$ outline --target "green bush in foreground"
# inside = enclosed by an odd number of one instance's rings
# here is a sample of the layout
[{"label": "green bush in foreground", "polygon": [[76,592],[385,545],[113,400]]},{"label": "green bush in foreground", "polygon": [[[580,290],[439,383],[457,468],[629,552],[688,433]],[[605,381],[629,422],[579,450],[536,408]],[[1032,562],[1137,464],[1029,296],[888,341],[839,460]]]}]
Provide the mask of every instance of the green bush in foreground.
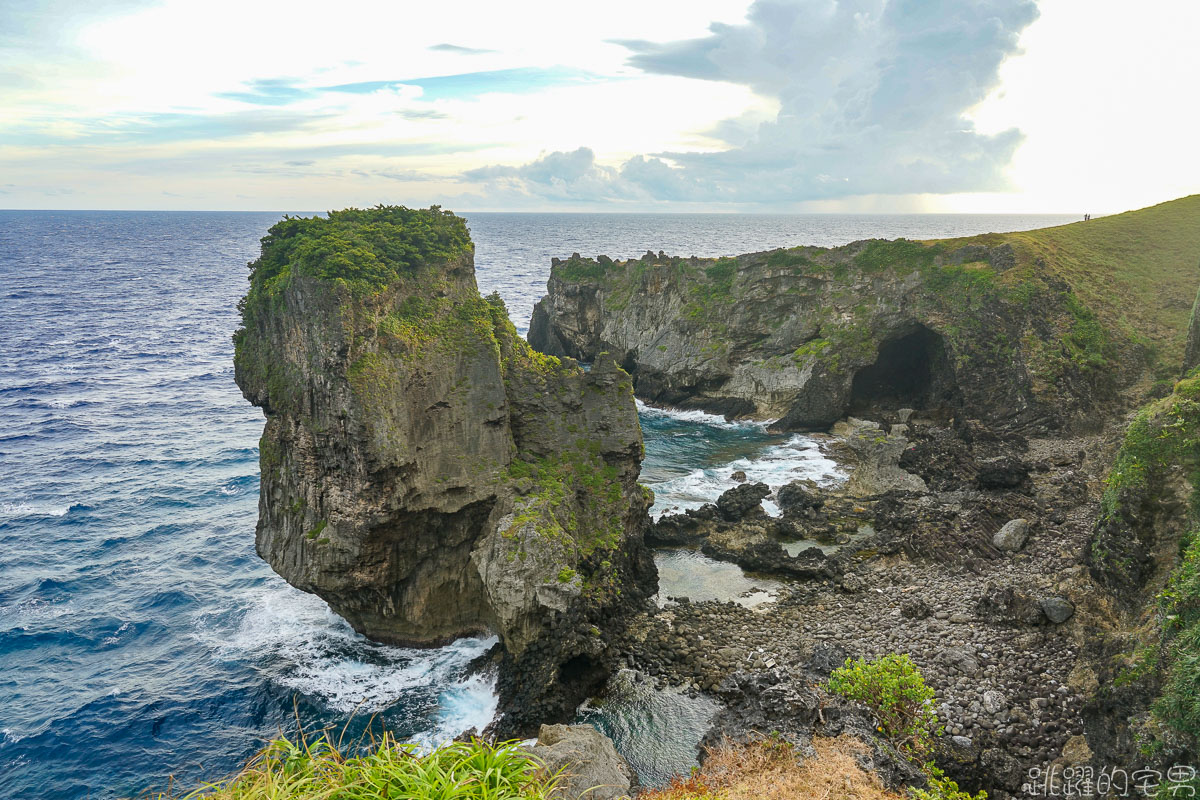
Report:
[{"label": "green bush in foreground", "polygon": [[[931,748],[934,737],[943,734],[932,708],[935,692],[924,683],[923,676],[907,654],[888,654],[872,661],[847,659],[844,666],[833,671],[828,684],[829,691],[864,705],[871,710],[877,721],[878,730],[904,754],[911,758],[923,755]],[[921,768],[928,780],[925,789],[909,788],[909,793],[913,800],[987,800],[987,793],[981,790],[974,795],[962,790],[932,760],[921,762]]]},{"label": "green bush in foreground", "polygon": [[928,777],[928,785],[926,789],[909,788],[909,793],[914,800],[987,800],[987,792],[982,790],[974,795],[960,789],[957,782],[945,776],[943,771],[932,763],[928,762],[923,766]]},{"label": "green bush in foreground", "polygon": [[[540,765],[510,743],[493,746],[477,740],[453,743],[424,755],[418,752],[415,745],[398,743],[386,733],[378,746],[367,755],[348,757],[324,738],[312,743],[295,743],[283,737],[272,742],[233,778],[192,791],[179,800],[452,800],[548,800],[556,788],[557,776],[547,775]],[[166,794],[153,796],[158,800],[168,800]]]},{"label": "green bush in foreground", "polygon": [[911,755],[918,755],[928,751],[933,737],[942,733],[931,707],[935,695],[907,654],[889,654],[873,661],[847,659],[845,665],[833,671],[828,686],[830,691],[868,707],[877,719],[879,731],[898,748]]}]

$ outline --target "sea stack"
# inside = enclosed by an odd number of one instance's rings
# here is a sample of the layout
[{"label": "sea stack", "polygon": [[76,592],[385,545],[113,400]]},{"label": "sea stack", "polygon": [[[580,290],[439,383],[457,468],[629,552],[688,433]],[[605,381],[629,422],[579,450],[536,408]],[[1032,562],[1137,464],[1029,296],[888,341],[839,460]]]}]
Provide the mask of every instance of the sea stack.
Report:
[{"label": "sea stack", "polygon": [[628,612],[640,606],[656,584],[653,562],[641,545],[650,498],[637,482],[643,450],[630,377],[609,358],[600,355],[589,372],[573,361],[535,353],[517,333],[499,296],[481,297],[474,278],[473,247],[464,220],[440,209],[379,208],[333,212],[326,218],[288,218],[271,228],[251,269],[251,288],[242,303],[243,327],[236,333],[236,380],[246,398],[267,415],[260,447],[261,491],[256,540],[258,553],[289,583],[321,597],[363,635],[390,643],[437,645],[465,635],[493,632],[501,639],[502,732],[520,732],[567,717],[611,666],[610,639]]}]

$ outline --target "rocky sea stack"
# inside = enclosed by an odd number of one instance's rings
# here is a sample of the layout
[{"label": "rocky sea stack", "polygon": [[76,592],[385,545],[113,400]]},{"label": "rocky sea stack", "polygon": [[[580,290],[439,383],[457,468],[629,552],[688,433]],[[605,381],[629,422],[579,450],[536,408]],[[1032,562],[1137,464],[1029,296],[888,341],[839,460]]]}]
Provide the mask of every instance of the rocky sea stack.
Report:
[{"label": "rocky sea stack", "polygon": [[654,565],[641,543],[650,499],[637,482],[643,447],[629,376],[610,360],[598,357],[589,373],[570,360],[538,354],[517,334],[499,297],[481,298],[475,280],[472,245],[464,220],[439,209],[379,208],[333,212],[326,218],[288,218],[271,228],[251,269],[251,289],[242,303],[243,327],[236,335],[236,383],[268,419],[260,444],[261,489],[257,552],[291,584],[322,597],[359,632],[385,642],[430,645],[489,630],[501,638],[502,731],[517,732],[566,717],[609,671],[611,634],[655,587]]}]

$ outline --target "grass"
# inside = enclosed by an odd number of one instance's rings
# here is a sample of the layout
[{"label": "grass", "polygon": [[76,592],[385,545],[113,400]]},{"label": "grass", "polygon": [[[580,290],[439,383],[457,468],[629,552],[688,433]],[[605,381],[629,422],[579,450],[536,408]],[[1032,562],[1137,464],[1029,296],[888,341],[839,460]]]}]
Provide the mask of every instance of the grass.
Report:
[{"label": "grass", "polygon": [[456,742],[422,755],[413,744],[399,743],[387,733],[364,754],[346,754],[324,736],[309,744],[301,735],[296,743],[283,736],[271,742],[235,776],[179,795],[167,793],[145,795],[143,800],[398,800],[546,800],[556,796],[558,776],[548,774],[537,761],[519,750],[517,742],[493,745],[478,740]]},{"label": "grass", "polygon": [[1193,195],[1143,209],[1077,223],[1017,233],[995,234],[942,242],[960,245],[974,242],[992,245],[1010,242],[1018,252],[1018,265],[1056,275],[1066,281],[1087,307],[1093,309],[1107,328],[1135,331],[1157,346],[1162,360],[1177,367],[1181,362],[1189,315],[1200,280],[1200,195]]},{"label": "grass", "polygon": [[689,776],[678,777],[666,788],[646,792],[638,796],[639,800],[797,800],[804,798],[875,800],[900,800],[901,796],[884,788],[878,777],[863,770],[855,757],[866,751],[863,744],[847,736],[835,738],[814,738],[812,742],[817,756],[801,761],[790,744],[773,738],[742,745],[725,744],[708,752],[703,766]]}]

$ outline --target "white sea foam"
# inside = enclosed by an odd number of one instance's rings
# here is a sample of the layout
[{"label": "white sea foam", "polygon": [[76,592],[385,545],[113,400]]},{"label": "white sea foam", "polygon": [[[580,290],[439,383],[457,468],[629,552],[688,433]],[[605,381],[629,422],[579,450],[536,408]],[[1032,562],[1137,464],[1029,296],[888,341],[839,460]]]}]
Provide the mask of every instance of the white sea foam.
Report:
[{"label": "white sea foam", "polygon": [[[685,475],[655,484],[650,484],[657,499],[650,513],[656,518],[667,512],[676,512],[714,502],[724,492],[738,484],[730,476],[736,472],[745,472],[747,482],[765,482],[773,491],[786,484],[799,479],[811,479],[820,484],[833,484],[845,479],[846,475],[833,460],[826,456],[815,439],[802,435],[795,435],[786,442],[768,447],[758,456],[740,458],[717,466],[695,469]],[[764,507],[768,514],[776,517],[780,509],[773,501],[765,500]]]},{"label": "white sea foam", "polygon": [[651,418],[657,417],[674,419],[679,421],[728,428],[752,428],[765,429],[776,420],[741,420],[727,421],[723,416],[699,410],[685,410],[648,405],[639,399],[635,401],[639,414]]},{"label": "white sea foam", "polygon": [[124,622],[114,634],[102,640],[102,644],[116,644],[119,640],[121,634],[130,629],[132,623],[128,622]]},{"label": "white sea foam", "polygon": [[355,632],[320,599],[287,586],[274,586],[254,598],[246,607],[237,630],[228,637],[199,620],[196,634],[213,643],[220,657],[251,660],[262,665],[274,682],[322,701],[334,711],[371,713],[384,710],[412,692],[439,692],[439,724],[418,738],[424,744],[437,745],[472,727],[483,728],[494,718],[498,703],[494,678],[481,675],[462,677],[466,666],[496,643],[496,638],[465,638],[442,648],[424,649],[393,647],[371,642]]},{"label": "white sea foam", "polygon": [[449,685],[439,696],[439,712],[437,725],[433,730],[419,734],[413,738],[417,743],[427,747],[436,747],[471,729],[481,731],[495,719],[498,709],[498,699],[495,676],[477,674]]},{"label": "white sea foam", "polygon": [[0,517],[7,517],[11,518],[22,517],[62,517],[69,513],[70,506],[58,506],[32,505],[22,501],[18,502],[6,502],[0,503]]}]

